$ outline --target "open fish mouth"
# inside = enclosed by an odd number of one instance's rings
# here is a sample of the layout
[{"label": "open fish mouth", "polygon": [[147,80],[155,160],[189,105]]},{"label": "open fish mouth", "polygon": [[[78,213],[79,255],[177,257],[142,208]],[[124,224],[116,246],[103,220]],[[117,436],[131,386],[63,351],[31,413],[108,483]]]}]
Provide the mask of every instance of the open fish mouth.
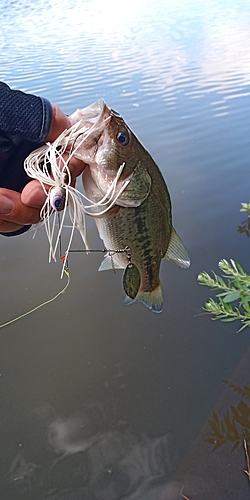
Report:
[{"label": "open fish mouth", "polygon": [[[74,156],[80,159],[86,163],[91,163],[95,161],[95,156],[98,150],[104,143],[105,138],[107,138],[107,134],[104,135],[104,130],[108,125],[112,117],[112,113],[106,104],[103,98],[102,98],[89,106],[81,110],[77,110],[69,117],[73,126],[77,126],[73,145],[74,149]],[[79,127],[79,134],[77,137],[77,131]]]},{"label": "open fish mouth", "polygon": [[98,123],[99,121],[103,119],[106,107],[107,107],[105,102],[103,98],[100,98],[99,100],[92,104],[82,109],[77,109],[70,117],[72,124],[78,122],[76,121],[82,120],[85,125],[90,127],[91,126]]},{"label": "open fish mouth", "polygon": [[[90,248],[86,237],[86,215],[95,217],[99,234],[106,248],[115,252],[114,258],[108,255],[109,259],[99,268],[102,270],[117,267],[124,267],[123,286],[126,296],[124,303],[143,302],[145,306],[158,314],[163,308],[163,300],[159,274],[161,259],[165,258],[181,267],[188,268],[190,264],[190,259],[184,246],[172,225],[171,202],[167,187],[161,173],[153,159],[119,113],[108,107],[102,98],[89,106],[70,115],[71,127],[63,132],[53,143],[48,143],[30,154],[23,164],[27,175],[40,182],[46,195],[46,200],[40,214],[47,233],[49,244],[49,260],[56,259],[56,253],[60,246],[62,229],[64,225],[67,206],[72,226],[63,262],[62,276],[64,272],[75,228],[78,229],[87,250]],[[78,191],[72,184],[70,161],[75,156],[89,166],[83,169],[82,177],[84,192]],[[60,225],[57,232],[57,212],[61,209]],[[131,256],[124,259],[124,248],[129,248]],[[52,214],[54,218],[52,224],[49,220]]]},{"label": "open fish mouth", "polygon": [[[109,124],[113,115],[103,98],[99,100],[86,108],[76,111],[70,117],[72,126],[64,131],[53,143],[48,142],[30,154],[24,162],[24,169],[29,177],[39,180],[47,196],[44,204],[40,212],[40,216],[45,226],[50,246],[49,255],[49,261],[56,260],[56,252],[59,247],[60,238],[64,224],[67,206],[69,207],[69,215],[72,223],[72,227],[65,255],[68,255],[75,227],[79,231],[86,249],[90,248],[86,234],[86,216],[101,217],[114,207],[130,182],[130,176],[122,177],[125,166],[125,161],[119,165],[116,173],[106,180],[104,191],[99,190],[93,181],[94,191],[98,191],[95,199],[79,191],[71,185],[72,178],[69,166],[70,160],[74,156],[82,160],[88,166],[87,171],[98,169],[96,154],[110,142],[109,131]],[[50,216],[57,213],[60,208],[62,212],[58,232],[56,230],[56,219],[50,224]],[[64,272],[67,261],[65,258],[61,276]]]}]

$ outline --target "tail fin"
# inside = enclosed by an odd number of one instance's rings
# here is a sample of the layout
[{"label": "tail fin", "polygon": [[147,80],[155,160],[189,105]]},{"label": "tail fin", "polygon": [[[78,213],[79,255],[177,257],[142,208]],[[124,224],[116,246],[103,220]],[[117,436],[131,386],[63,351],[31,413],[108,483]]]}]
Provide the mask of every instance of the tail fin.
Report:
[{"label": "tail fin", "polygon": [[125,298],[123,302],[124,305],[129,305],[135,302],[141,302],[147,307],[156,313],[161,313],[163,309],[163,301],[162,288],[160,282],[159,284],[153,291],[149,292],[147,292],[139,291],[135,299],[130,299],[127,295]]}]

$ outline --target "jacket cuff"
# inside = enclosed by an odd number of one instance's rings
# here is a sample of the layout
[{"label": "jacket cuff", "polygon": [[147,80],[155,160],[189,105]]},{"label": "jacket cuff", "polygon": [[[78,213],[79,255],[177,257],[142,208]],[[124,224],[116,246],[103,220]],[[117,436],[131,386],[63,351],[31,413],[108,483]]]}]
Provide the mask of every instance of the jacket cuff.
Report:
[{"label": "jacket cuff", "polygon": [[44,142],[50,131],[52,120],[52,107],[50,101],[44,98],[40,98],[42,102],[43,112],[43,118],[40,136],[39,137],[39,141]]},{"label": "jacket cuff", "polygon": [[31,225],[26,225],[24,226],[18,230],[16,231],[10,232],[0,233],[2,236],[17,236],[22,234],[28,231],[31,227]]}]

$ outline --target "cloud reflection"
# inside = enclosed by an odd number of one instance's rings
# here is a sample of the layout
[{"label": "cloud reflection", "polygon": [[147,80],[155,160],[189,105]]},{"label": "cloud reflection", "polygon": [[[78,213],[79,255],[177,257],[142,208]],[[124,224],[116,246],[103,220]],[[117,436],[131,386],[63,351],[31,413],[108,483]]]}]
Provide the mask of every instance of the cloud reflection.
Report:
[{"label": "cloud reflection", "polygon": [[[102,410],[100,405],[86,405],[81,412],[64,417],[54,417],[54,412],[51,408],[51,421],[47,427],[47,444],[50,450],[50,459],[45,463],[36,464],[26,458],[25,451],[19,452],[12,462],[4,481],[12,486],[12,495],[15,491],[26,500],[40,498],[52,500],[84,498],[91,500],[118,500],[122,498],[129,500],[147,500],[152,493],[155,499],[159,498],[169,477],[171,466],[169,450],[168,436],[151,437],[133,432],[124,422],[113,422],[113,424],[106,422],[107,415],[103,414],[102,422],[100,421]],[[39,410],[43,418],[48,418],[48,407]]]},{"label": "cloud reflection", "polygon": [[[54,0],[45,4],[41,0],[34,4],[22,0],[6,5],[2,26],[0,63],[4,77],[21,85],[29,80],[29,85],[41,92],[47,88],[41,75],[46,74],[47,86],[49,78],[53,85],[57,79],[62,93],[80,94],[90,87],[111,87],[117,86],[123,96],[130,94],[131,90],[137,93],[145,93],[150,96],[159,95],[172,107],[181,92],[194,99],[215,91],[223,95],[222,99],[226,103],[230,98],[249,94],[250,72],[250,44],[249,29],[244,10],[244,1],[233,9],[210,1],[201,7],[199,2],[188,0],[178,0],[173,7],[172,2],[158,1],[157,6],[148,0],[128,0],[123,7],[116,1],[91,0],[87,1]],[[104,93],[100,90],[100,96]]]}]

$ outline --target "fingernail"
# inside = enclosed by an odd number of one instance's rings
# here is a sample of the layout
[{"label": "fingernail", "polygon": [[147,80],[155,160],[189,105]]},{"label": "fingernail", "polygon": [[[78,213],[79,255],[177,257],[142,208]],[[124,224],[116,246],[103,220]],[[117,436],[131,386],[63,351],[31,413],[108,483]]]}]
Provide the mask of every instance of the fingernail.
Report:
[{"label": "fingernail", "polygon": [[3,195],[1,195],[0,198],[0,214],[3,215],[11,215],[15,208],[15,204],[13,200]]}]

